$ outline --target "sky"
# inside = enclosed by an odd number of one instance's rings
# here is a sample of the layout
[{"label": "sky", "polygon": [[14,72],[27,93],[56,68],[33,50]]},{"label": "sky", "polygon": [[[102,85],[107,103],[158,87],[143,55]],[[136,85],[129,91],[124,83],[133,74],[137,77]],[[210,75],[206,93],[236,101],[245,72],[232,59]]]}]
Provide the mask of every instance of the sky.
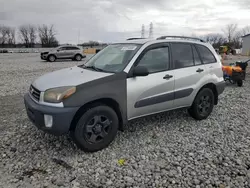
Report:
[{"label": "sky", "polygon": [[156,37],[163,35],[202,35],[212,33],[221,33],[223,28],[228,24],[233,23],[237,23],[239,28],[250,25],[250,5],[249,0],[70,0],[0,0],[0,24],[17,27],[23,24],[54,24],[57,32],[57,37],[61,43],[69,43],[86,42],[90,40],[105,42],[114,42],[124,40],[130,37],[141,37],[141,25],[145,24],[145,36],[148,37],[150,21],[153,23],[153,36]]}]

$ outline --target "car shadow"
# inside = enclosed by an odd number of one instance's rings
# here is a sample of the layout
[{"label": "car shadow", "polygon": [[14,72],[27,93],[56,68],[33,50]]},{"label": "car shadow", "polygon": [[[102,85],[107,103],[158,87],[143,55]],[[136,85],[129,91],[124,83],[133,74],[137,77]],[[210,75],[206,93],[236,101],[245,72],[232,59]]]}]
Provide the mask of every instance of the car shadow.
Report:
[{"label": "car shadow", "polygon": [[73,60],[67,59],[57,59],[57,60],[53,62],[45,61],[47,60],[42,60],[39,62],[44,63],[50,63],[63,62],[85,62],[86,60],[86,58],[84,58],[80,61]]},{"label": "car shadow", "polygon": [[[185,109],[171,110],[173,111],[164,112],[139,118],[132,120],[125,126],[123,131],[118,131],[116,138],[108,147],[100,151],[95,152],[95,153],[108,151],[108,149],[116,147],[123,148],[123,142],[120,140],[130,140],[134,138],[139,132],[143,131],[147,134],[152,131],[153,128],[158,126],[159,127],[164,126],[170,131],[173,129],[178,129],[180,128],[178,124],[174,126],[167,126],[171,121],[175,121],[179,119],[186,119],[184,120],[192,119],[188,114]],[[79,149],[74,143],[72,139],[69,134],[62,136],[56,136],[50,135],[41,131],[37,129],[38,133],[34,135],[40,138],[40,144],[42,141],[47,148],[46,151],[48,155],[51,149],[66,157],[71,157],[78,153],[87,155],[92,153],[85,152]]]}]

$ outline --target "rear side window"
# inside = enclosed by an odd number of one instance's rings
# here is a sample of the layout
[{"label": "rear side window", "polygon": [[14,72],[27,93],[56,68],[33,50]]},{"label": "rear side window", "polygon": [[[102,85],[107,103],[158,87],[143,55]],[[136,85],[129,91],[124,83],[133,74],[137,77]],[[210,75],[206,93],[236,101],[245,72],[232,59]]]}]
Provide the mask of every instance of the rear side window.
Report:
[{"label": "rear side window", "polygon": [[207,47],[200,45],[196,45],[197,48],[204,64],[214,63],[217,62],[216,59],[213,54]]},{"label": "rear side window", "polygon": [[77,47],[73,47],[70,49],[75,50],[81,50]]},{"label": "rear side window", "polygon": [[79,48],[75,47],[67,47],[67,50],[79,50]]},{"label": "rear side window", "polygon": [[176,69],[183,68],[187,67],[194,66],[194,62],[192,48],[190,44],[174,43],[173,42],[171,49],[172,49],[172,53],[174,68]]},{"label": "rear side window", "polygon": [[202,62],[195,47],[193,46],[192,46],[194,58],[194,61],[195,65],[201,65],[202,63]]}]

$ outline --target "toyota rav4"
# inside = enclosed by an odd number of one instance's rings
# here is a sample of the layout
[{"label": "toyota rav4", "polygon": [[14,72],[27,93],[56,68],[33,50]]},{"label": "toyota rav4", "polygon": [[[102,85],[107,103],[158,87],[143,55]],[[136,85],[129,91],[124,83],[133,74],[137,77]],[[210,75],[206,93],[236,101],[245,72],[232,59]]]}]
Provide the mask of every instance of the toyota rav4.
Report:
[{"label": "toyota rav4", "polygon": [[205,120],[211,113],[214,106],[218,104],[218,96],[225,90],[225,82],[223,78],[222,65],[213,47],[209,44],[199,39],[195,38],[172,36],[165,36],[155,39],[142,39],[128,40],[121,43],[111,44],[95,55],[84,64],[68,68],[45,74],[37,79],[31,84],[29,92],[25,95],[24,100],[28,117],[38,128],[48,133],[59,135],[69,133],[78,147],[85,151],[94,152],[107,147],[115,138],[118,130],[123,130],[124,125],[130,120],[141,117],[166,111],[182,108],[186,108],[191,116],[197,120]]}]

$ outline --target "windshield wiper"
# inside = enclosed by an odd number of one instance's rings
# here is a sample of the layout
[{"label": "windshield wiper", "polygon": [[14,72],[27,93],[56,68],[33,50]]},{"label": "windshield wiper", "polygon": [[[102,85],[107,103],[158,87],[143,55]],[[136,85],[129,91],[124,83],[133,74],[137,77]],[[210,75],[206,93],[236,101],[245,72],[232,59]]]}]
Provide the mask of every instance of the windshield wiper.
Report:
[{"label": "windshield wiper", "polygon": [[104,72],[106,71],[100,68],[98,68],[94,66],[88,66],[84,65],[81,67],[86,68],[87,68],[97,71]]}]

